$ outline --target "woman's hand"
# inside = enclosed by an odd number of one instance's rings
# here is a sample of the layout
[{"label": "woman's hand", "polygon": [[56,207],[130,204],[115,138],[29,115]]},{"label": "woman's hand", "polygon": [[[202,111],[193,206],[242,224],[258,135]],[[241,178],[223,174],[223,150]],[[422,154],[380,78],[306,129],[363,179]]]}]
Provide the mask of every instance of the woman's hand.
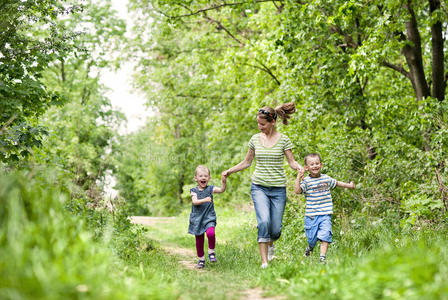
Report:
[{"label": "woman's hand", "polygon": [[226,170],[221,173],[222,177],[226,178],[231,175],[230,174],[229,170]]}]

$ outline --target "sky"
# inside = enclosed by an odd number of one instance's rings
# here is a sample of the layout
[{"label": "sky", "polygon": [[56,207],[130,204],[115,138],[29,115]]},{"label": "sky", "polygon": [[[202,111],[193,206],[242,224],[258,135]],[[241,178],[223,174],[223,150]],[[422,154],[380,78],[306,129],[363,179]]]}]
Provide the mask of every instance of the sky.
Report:
[{"label": "sky", "polygon": [[[114,109],[118,109],[126,115],[127,121],[120,130],[121,135],[136,131],[140,127],[144,125],[146,118],[152,115],[150,110],[144,106],[146,100],[145,100],[143,96],[133,91],[132,84],[131,85],[133,67],[132,63],[128,62],[123,64],[119,70],[115,72],[111,71],[104,71],[101,75],[100,81],[111,90],[105,94],[110,100]],[[112,0],[111,2],[120,17],[126,20],[128,28],[130,28],[131,19],[127,13],[127,0]],[[105,177],[105,191],[107,197],[114,198],[118,192],[113,187],[115,184],[115,178],[109,174]]]},{"label": "sky", "polygon": [[[147,117],[151,116],[151,111],[144,106],[145,100],[143,96],[133,91],[131,84],[133,67],[131,62],[123,64],[121,68],[116,72],[108,71],[103,72],[100,79],[102,83],[111,89],[106,95],[111,100],[113,108],[121,111],[127,116],[127,123],[120,129],[120,133],[125,134],[136,131],[139,127],[143,126]],[[117,10],[119,17],[123,18],[127,23],[128,29],[130,26],[131,19],[128,15],[126,6],[127,4],[127,0],[112,0],[111,3],[115,10]]]}]

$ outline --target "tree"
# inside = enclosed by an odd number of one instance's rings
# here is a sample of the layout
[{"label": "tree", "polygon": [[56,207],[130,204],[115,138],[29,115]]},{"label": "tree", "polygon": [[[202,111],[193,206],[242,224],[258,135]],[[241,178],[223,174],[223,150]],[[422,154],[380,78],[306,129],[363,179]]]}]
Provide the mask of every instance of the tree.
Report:
[{"label": "tree", "polygon": [[61,101],[57,94],[43,84],[42,79],[42,74],[48,64],[62,53],[70,52],[72,48],[71,42],[75,35],[67,32],[55,22],[58,17],[77,11],[79,7],[75,6],[63,6],[61,1],[25,1],[5,0],[0,6],[0,25],[2,29],[0,35],[0,142],[0,156],[2,161],[17,160],[21,157],[27,156],[31,147],[40,144],[40,136],[45,133],[45,129],[36,124],[37,119],[48,107]]},{"label": "tree", "polygon": [[43,116],[42,124],[49,129],[49,135],[45,140],[45,147],[40,153],[46,160],[54,161],[72,174],[74,182],[84,190],[89,191],[93,199],[99,199],[104,179],[108,171],[112,170],[114,166],[110,155],[113,145],[117,141],[118,127],[124,118],[122,114],[113,109],[109,99],[104,96],[105,89],[99,82],[101,71],[107,68],[111,69],[117,67],[117,51],[124,37],[125,27],[124,21],[118,18],[108,2],[93,3],[89,1],[85,5],[82,13],[76,13],[67,18],[59,20],[61,26],[71,31],[77,29],[83,32],[74,43],[74,52],[59,56],[57,60],[52,62],[44,74],[43,81],[47,86],[51,86],[68,101],[65,104],[48,110]]}]

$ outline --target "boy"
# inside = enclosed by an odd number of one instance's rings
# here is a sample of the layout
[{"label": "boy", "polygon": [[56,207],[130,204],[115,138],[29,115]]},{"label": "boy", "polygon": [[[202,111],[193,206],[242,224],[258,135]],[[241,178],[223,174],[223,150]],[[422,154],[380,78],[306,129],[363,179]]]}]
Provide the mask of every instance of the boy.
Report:
[{"label": "boy", "polygon": [[303,179],[304,172],[299,172],[295,183],[295,194],[304,193],[306,201],[305,218],[305,231],[308,241],[308,245],[305,251],[305,256],[309,256],[313,250],[318,240],[321,241],[320,254],[320,262],[325,263],[328,246],[332,241],[331,216],[333,212],[333,205],[330,190],[337,186],[345,188],[355,189],[355,185],[353,182],[347,183],[336,180],[326,175],[321,173],[322,164],[320,155],[316,153],[312,153],[305,156],[305,170],[309,172],[309,176]]}]

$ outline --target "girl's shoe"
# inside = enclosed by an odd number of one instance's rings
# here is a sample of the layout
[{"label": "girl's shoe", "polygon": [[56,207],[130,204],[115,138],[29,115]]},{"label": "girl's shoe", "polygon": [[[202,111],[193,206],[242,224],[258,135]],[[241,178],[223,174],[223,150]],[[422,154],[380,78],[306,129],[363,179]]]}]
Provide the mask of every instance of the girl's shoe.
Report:
[{"label": "girl's shoe", "polygon": [[209,261],[212,262],[216,262],[217,260],[216,261],[216,257],[215,253],[210,253],[209,255],[208,253],[209,259]]},{"label": "girl's shoe", "polygon": [[205,260],[199,260],[197,265],[196,268],[199,269],[203,269],[205,266]]},{"label": "girl's shoe", "polygon": [[268,267],[268,263],[263,263],[261,266],[262,269],[264,269]]}]

